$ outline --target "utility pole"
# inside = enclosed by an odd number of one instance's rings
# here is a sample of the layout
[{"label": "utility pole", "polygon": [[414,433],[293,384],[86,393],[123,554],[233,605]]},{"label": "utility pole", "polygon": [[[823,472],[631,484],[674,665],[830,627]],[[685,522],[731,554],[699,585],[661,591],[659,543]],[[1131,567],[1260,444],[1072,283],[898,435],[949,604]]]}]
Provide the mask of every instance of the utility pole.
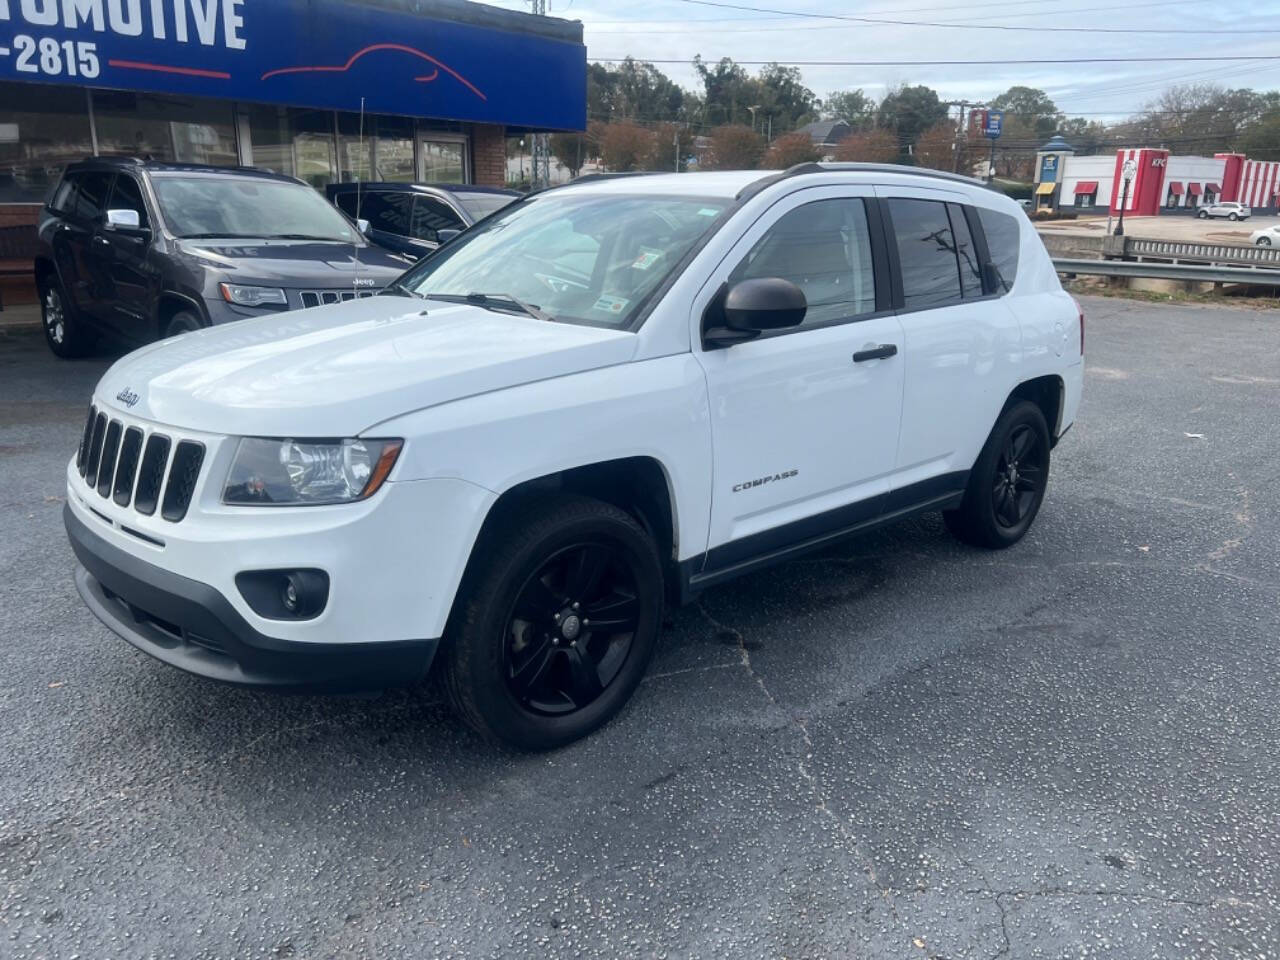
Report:
[{"label": "utility pole", "polygon": [[[533,134],[531,147],[532,165],[531,188],[536,189],[540,186],[550,186],[550,153],[548,135],[544,133]],[[547,16],[547,0],[528,0],[533,15],[542,16]]]},{"label": "utility pole", "polygon": [[959,108],[959,121],[955,141],[953,145],[953,172],[959,172],[961,152],[960,145],[962,139],[967,143],[968,138],[965,118],[966,110],[970,108],[984,107],[985,103],[981,102],[960,100],[947,102],[946,106],[950,107],[954,106]]}]

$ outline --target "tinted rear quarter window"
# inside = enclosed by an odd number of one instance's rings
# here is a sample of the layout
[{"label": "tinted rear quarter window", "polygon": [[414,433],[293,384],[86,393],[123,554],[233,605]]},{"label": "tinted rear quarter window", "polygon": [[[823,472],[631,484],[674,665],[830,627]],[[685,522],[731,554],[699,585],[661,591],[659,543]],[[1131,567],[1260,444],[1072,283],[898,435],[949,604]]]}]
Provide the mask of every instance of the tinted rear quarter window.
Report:
[{"label": "tinted rear quarter window", "polygon": [[905,310],[927,309],[959,301],[962,295],[956,250],[956,241],[945,204],[938,201],[902,198],[891,198],[888,203],[894,231],[902,278]]},{"label": "tinted rear quarter window", "polygon": [[[414,198],[411,193],[366,193],[361,196],[357,216],[369,221],[371,228],[402,236],[409,236],[409,212]],[[354,207],[354,195],[348,195],[351,199]]]},{"label": "tinted rear quarter window", "polygon": [[1021,235],[1021,226],[1018,218],[979,206],[978,213],[991,259],[999,271],[1004,291],[1009,291],[1015,282],[1018,266]]},{"label": "tinted rear quarter window", "polygon": [[88,220],[100,219],[104,214],[107,195],[111,185],[113,175],[108,172],[84,172],[69,174],[55,195],[53,203],[55,208],[60,212]]}]

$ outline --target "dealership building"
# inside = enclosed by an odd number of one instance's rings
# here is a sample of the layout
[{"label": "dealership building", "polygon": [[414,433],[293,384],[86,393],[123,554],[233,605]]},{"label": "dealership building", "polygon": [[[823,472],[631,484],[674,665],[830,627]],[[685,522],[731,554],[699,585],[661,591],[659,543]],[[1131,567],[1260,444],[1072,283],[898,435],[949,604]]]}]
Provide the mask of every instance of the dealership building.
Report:
[{"label": "dealership building", "polygon": [[454,0],[0,0],[0,230],[9,240],[0,258],[13,257],[15,232],[34,225],[40,203],[66,163],[88,156],[113,154],[222,165],[253,165],[298,177],[317,187],[348,180],[444,181],[504,185],[506,136],[586,128],[586,56],[581,23]]},{"label": "dealership building", "polygon": [[[1171,155],[1168,150],[1152,148],[1122,149],[1107,155],[1076,156],[1074,149],[1062,137],[1054,137],[1037,152],[1034,207],[1037,211],[1075,210],[1083,213],[1095,209],[1118,215],[1122,205],[1127,215],[1195,214],[1199,207],[1219,201],[1239,201],[1257,213],[1275,213],[1280,205],[1280,162],[1254,161],[1241,154],[1216,154],[1212,157]],[[1126,191],[1124,169],[1131,162],[1133,174]]]}]

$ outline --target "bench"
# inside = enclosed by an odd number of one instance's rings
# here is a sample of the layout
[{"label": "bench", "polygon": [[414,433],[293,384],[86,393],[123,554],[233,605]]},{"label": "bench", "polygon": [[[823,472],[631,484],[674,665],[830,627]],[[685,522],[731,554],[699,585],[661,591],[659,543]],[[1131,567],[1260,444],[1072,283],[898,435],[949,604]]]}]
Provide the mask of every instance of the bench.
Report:
[{"label": "bench", "polygon": [[[32,276],[34,272],[34,259],[38,248],[36,227],[31,225],[0,226],[0,279],[13,276],[19,277]],[[0,287],[0,310],[3,310],[3,289]]]}]

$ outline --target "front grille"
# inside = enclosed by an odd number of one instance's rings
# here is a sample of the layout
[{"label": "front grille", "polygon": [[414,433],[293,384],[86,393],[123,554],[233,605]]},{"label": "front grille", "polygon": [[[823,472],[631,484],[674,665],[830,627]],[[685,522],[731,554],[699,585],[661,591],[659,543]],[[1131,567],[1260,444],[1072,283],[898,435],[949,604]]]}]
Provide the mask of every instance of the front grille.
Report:
[{"label": "front grille", "polygon": [[157,432],[146,434],[143,427],[125,423],[91,407],[77,455],[77,465],[87,487],[104,499],[110,499],[123,508],[131,505],[139,514],[150,516],[160,507],[161,517],[175,524],[185,517],[194,496],[205,454],[204,444],[182,438],[175,443],[170,436]]},{"label": "front grille", "polygon": [[329,290],[305,290],[300,292],[302,307],[311,307],[371,297],[376,295],[377,290],[368,290],[333,289]]}]

